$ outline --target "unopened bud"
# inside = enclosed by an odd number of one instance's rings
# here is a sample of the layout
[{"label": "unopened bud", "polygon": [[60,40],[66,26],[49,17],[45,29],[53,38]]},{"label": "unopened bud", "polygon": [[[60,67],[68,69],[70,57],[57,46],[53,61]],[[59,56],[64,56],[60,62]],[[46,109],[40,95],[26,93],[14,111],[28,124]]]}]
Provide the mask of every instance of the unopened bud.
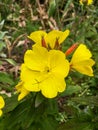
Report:
[{"label": "unopened bud", "polygon": [[78,43],[76,43],[72,45],[65,53],[66,56],[70,55],[77,47],[78,45]]},{"label": "unopened bud", "polygon": [[44,37],[42,37],[42,42],[41,42],[43,47],[47,48],[46,43],[44,39]]}]

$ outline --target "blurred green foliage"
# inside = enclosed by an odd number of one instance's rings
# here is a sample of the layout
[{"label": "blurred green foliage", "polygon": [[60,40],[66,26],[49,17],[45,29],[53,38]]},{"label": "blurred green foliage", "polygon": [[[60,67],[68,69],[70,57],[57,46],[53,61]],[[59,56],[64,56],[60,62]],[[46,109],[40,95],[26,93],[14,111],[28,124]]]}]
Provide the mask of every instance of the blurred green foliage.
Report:
[{"label": "blurred green foliage", "polygon": [[[45,130],[98,130],[98,1],[95,0],[93,4],[89,6],[81,6],[78,0],[49,0],[51,1],[43,0],[0,0],[0,91],[2,92],[4,91],[3,95],[6,102],[6,106],[3,110],[4,112],[4,116],[0,118],[0,130]],[[30,95],[25,99],[20,102],[17,101],[17,94],[15,94],[14,87],[16,85],[19,78],[20,65],[23,61],[23,57],[26,50],[31,47],[33,43],[27,39],[27,35],[36,30],[39,30],[42,29],[48,32],[53,29],[57,29],[61,30],[70,29],[70,34],[62,46],[63,51],[66,51],[68,47],[69,47],[74,43],[85,43],[92,52],[93,58],[96,62],[94,68],[94,77],[88,77],[75,72],[70,75],[66,80],[67,84],[67,88],[65,92],[61,94],[54,100],[46,100],[40,93],[36,95],[35,93]],[[7,94],[10,93],[11,97],[8,98]]]}]

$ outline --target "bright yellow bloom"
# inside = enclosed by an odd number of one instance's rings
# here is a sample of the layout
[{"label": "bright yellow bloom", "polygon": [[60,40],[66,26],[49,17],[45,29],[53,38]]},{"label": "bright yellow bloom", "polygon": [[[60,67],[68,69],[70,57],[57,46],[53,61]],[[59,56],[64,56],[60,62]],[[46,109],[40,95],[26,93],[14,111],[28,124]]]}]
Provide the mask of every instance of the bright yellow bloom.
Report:
[{"label": "bright yellow bloom", "polygon": [[2,113],[2,109],[5,105],[5,104],[4,100],[2,96],[0,96],[0,116],[1,116],[3,112]]},{"label": "bright yellow bloom", "polygon": [[70,63],[71,68],[76,70],[83,74],[90,76],[93,76],[93,72],[92,67],[95,63],[94,60],[91,59],[92,55],[90,51],[88,51],[90,50],[86,48],[88,47],[84,46],[86,45],[80,44],[73,55],[73,56]]},{"label": "bright yellow bloom", "polygon": [[80,0],[80,4],[83,5],[84,4],[91,5],[93,2],[93,0]]},{"label": "bright yellow bloom", "polygon": [[43,31],[36,31],[31,33],[30,36],[27,37],[29,38],[35,42],[37,44],[35,45],[42,46],[53,49],[55,48],[63,42],[68,36],[70,31],[68,30],[64,31],[64,32],[56,30],[52,30],[51,32],[47,33]]},{"label": "bright yellow bloom", "polygon": [[16,85],[16,89],[18,93],[20,93],[18,97],[18,101],[19,101],[29,94],[29,91],[24,88],[24,83],[22,81],[17,84],[19,85]]},{"label": "bright yellow bloom", "polygon": [[64,78],[68,75],[69,69],[69,63],[65,58],[65,54],[62,52],[58,50],[52,50],[48,51],[46,48],[42,47],[33,46],[33,50],[27,50],[24,57],[24,64],[22,64],[21,69],[21,73],[20,77],[23,83],[22,89],[23,88],[29,92],[32,91],[32,92],[36,92],[41,91],[41,92],[44,96],[48,98],[52,98],[57,96],[58,92],[63,92],[65,90],[66,86],[66,84]]}]

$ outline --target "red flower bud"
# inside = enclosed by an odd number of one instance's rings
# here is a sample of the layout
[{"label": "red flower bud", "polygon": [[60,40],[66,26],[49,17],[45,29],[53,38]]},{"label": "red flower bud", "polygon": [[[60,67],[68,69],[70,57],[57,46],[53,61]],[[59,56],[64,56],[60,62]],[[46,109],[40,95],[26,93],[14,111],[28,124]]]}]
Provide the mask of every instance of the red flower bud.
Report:
[{"label": "red flower bud", "polygon": [[47,48],[46,43],[44,37],[42,37],[42,47],[43,47]]},{"label": "red flower bud", "polygon": [[76,43],[72,45],[65,53],[66,56],[70,55],[77,47],[78,45],[78,43]]}]

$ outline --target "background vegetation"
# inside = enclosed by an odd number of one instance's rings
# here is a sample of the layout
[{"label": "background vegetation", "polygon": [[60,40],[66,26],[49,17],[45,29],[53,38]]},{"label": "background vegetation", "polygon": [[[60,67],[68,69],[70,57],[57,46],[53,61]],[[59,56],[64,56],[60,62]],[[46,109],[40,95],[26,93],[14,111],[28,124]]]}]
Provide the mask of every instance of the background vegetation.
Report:
[{"label": "background vegetation", "polygon": [[[98,130],[98,1],[95,0],[92,5],[88,6],[81,6],[78,0],[0,0],[0,94],[2,94],[6,102],[6,106],[3,110],[4,114],[0,119],[0,130],[61,130]],[[20,104],[17,100],[17,94],[15,94],[15,86],[19,80],[20,65],[23,61],[23,57],[26,50],[31,47],[33,43],[27,37],[30,33],[36,30],[40,30],[40,29],[48,32],[53,29],[57,29],[61,30],[70,29],[70,34],[63,45],[63,51],[67,51],[65,50],[74,43],[78,42],[79,43],[85,43],[91,51],[93,55],[93,59],[97,62],[93,68],[94,70],[94,77],[89,77],[75,72],[71,74],[67,79],[67,90],[56,99],[55,98],[56,102],[48,100],[49,101],[44,101],[42,105],[43,99],[42,95],[38,94],[35,100],[31,100],[30,95],[25,101],[23,100]],[[35,106],[31,107],[31,103],[35,102]]]}]

